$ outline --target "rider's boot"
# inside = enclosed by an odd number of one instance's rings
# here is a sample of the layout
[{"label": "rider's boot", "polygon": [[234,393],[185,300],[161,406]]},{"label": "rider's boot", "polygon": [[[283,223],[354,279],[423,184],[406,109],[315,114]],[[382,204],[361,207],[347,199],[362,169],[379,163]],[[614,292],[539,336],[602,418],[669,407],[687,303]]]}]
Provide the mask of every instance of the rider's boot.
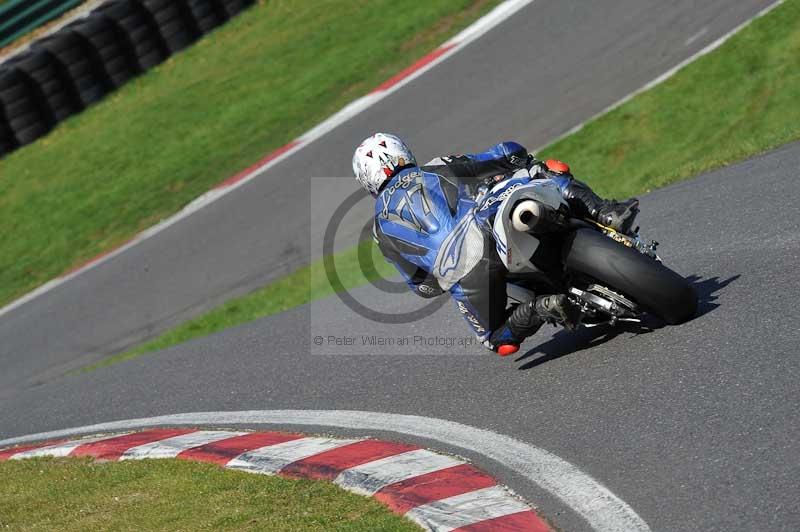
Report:
[{"label": "rider's boot", "polygon": [[541,296],[526,302],[516,307],[507,321],[508,329],[517,337],[523,339],[533,335],[545,321],[554,321],[563,324],[567,329],[572,330],[578,325],[581,315],[580,307],[570,301],[565,294],[555,294],[547,296]]},{"label": "rider's boot", "polygon": [[546,321],[560,322],[567,330],[574,330],[580,322],[581,309],[562,294],[547,296],[542,296],[528,301],[517,306],[507,320],[504,326],[495,331],[491,338],[485,344],[502,356],[507,356],[518,351],[520,345],[524,339],[535,334]]},{"label": "rider's boot", "polygon": [[540,317],[535,307],[535,299],[532,299],[517,306],[508,318],[503,326],[494,331],[486,345],[502,356],[507,356],[517,352],[524,339],[535,334],[544,323],[544,319]]},{"label": "rider's boot", "polygon": [[639,211],[639,200],[635,198],[622,202],[614,200],[604,200],[594,193],[588,185],[573,178],[565,189],[565,195],[572,208],[582,215],[624,234],[628,234]]},{"label": "rider's boot", "polygon": [[579,306],[571,302],[567,296],[563,294],[554,294],[552,295],[539,297],[535,300],[534,307],[536,312],[541,319],[560,323],[568,330],[575,330],[580,322],[582,312]]},{"label": "rider's boot", "polygon": [[629,234],[639,210],[639,200],[635,198],[622,202],[610,201],[600,208],[597,217],[597,221],[603,225],[609,227],[622,234]]}]

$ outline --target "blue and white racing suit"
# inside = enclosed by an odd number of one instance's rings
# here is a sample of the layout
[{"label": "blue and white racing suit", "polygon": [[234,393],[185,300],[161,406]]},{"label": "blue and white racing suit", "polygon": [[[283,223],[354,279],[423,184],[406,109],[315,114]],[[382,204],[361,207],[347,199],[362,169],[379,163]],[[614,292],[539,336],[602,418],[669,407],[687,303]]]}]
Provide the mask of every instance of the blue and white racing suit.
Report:
[{"label": "blue and white racing suit", "polygon": [[[492,221],[501,201],[475,203],[475,188],[489,178],[496,176],[508,176],[535,163],[523,146],[514,142],[503,142],[482,153],[440,157],[423,166],[404,168],[390,179],[378,196],[375,209],[374,237],[386,259],[395,265],[414,292],[428,299],[449,291],[457,307],[479,339],[490,348],[507,341],[518,342],[522,340],[507,327],[506,270],[499,257],[492,231]],[[574,181],[569,174],[546,173],[535,177],[553,179],[569,202],[569,184]],[[495,198],[507,189],[528,182],[531,178],[498,179],[499,184],[495,186]]]}]

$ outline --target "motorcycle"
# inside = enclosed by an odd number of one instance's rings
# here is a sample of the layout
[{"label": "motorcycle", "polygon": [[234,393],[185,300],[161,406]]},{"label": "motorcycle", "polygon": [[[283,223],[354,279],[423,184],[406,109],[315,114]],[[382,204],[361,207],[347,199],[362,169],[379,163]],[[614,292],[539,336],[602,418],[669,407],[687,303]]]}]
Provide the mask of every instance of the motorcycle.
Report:
[{"label": "motorcycle", "polygon": [[476,198],[478,211],[499,202],[492,225],[497,251],[508,271],[507,284],[508,305],[512,306],[528,300],[535,294],[564,293],[582,309],[581,323],[588,327],[621,322],[641,322],[647,312],[672,325],[683,323],[695,316],[698,300],[696,292],[688,281],[664,265],[657,253],[658,242],[641,239],[638,227],[627,235],[593,221],[573,218],[557,184],[553,180],[531,179],[527,171],[523,170],[492,186],[484,186]]}]

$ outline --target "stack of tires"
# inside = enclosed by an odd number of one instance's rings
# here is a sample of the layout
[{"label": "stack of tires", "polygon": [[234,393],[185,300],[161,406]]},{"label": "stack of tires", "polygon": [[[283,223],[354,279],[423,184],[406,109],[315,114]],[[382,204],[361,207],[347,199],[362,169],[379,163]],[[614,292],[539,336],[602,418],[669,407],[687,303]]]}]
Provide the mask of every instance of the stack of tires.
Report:
[{"label": "stack of tires", "polygon": [[137,75],[159,64],[171,55],[189,46],[201,36],[222,24],[252,4],[254,0],[109,0],[84,17],[71,23],[0,65],[0,157],[46,134],[59,122],[93,104]]},{"label": "stack of tires", "polygon": [[64,29],[81,38],[89,47],[93,51],[87,55],[92,57],[95,68],[95,74],[113,89],[122,85],[143,71],[140,67],[135,54],[128,41],[128,35],[120,25],[113,19],[100,12],[96,12],[91,16],[72,23]]},{"label": "stack of tires", "polygon": [[[70,106],[70,112],[65,115],[59,114],[56,119],[60,121],[72,114],[102,99],[111,88],[111,84],[104,72],[98,53],[85,38],[71,30],[56,33],[38,42],[32,47],[30,56],[47,59],[48,67],[54,72],[58,72],[59,77],[63,82],[65,93],[71,93],[73,99]],[[49,82],[44,79],[33,78],[43,87]],[[54,83],[55,76],[51,76],[49,83]],[[58,111],[55,106],[51,104],[51,111]]]},{"label": "stack of tires", "polygon": [[0,148],[5,153],[32,141],[48,132],[52,126],[52,121],[43,112],[42,98],[39,88],[27,74],[15,64],[6,66],[0,71],[0,105],[2,105],[2,114],[3,122],[0,126]]}]

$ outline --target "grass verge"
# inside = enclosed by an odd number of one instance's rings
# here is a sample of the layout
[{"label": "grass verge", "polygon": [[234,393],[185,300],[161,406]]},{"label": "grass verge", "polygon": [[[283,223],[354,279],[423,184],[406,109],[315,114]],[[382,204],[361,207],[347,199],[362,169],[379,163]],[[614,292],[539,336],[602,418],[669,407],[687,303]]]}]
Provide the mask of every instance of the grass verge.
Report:
[{"label": "grass verge", "polygon": [[64,122],[48,136],[0,160],[0,306],[95,255],[123,243],[135,233],[172,214],[217,183],[289,141],[410,64],[496,4],[499,0],[380,0],[354,2],[345,0],[275,0],[258,4],[155,69],[129,83],[92,108]]},{"label": "grass verge", "polygon": [[117,530],[215,530],[327,531],[332,530],[365,531],[419,531],[417,526],[390,511],[373,499],[349,493],[329,482],[289,479],[227,470],[214,465],[177,460],[157,460],[106,462],[72,458],[68,459],[32,459],[0,463],[0,530],[100,531]]},{"label": "grass verge", "polygon": [[[573,171],[605,196],[626,197],[647,192],[653,189],[750,156],[800,138],[800,38],[800,0],[790,0],[735,36],[719,49],[686,67],[668,81],[640,95],[614,111],[591,122],[578,132],[549,146],[541,152],[541,157],[556,157],[570,162]],[[243,298],[233,300],[135,349],[86,368],[91,369],[169,346],[313,301],[333,292],[326,281],[320,260]],[[358,247],[336,256],[338,271],[348,271],[339,289],[357,287],[380,274],[394,274],[393,268],[376,259],[377,269],[362,274],[357,267]]]}]

